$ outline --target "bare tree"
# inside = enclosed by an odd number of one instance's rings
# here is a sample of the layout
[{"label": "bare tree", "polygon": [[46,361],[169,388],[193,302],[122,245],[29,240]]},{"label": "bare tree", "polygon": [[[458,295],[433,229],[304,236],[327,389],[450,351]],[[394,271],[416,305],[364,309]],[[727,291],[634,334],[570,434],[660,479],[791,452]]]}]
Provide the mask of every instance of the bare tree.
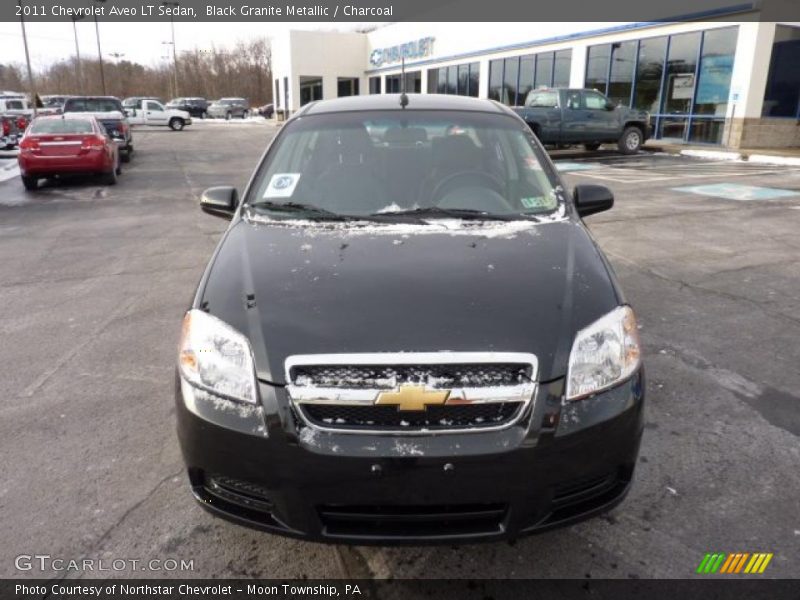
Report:
[{"label": "bare tree", "polygon": [[[197,96],[212,99],[227,96],[245,97],[254,105],[272,102],[272,80],[270,46],[267,38],[237,42],[231,51],[214,47],[204,50],[196,49],[180,52],[178,56],[178,83],[182,96]],[[146,66],[126,60],[104,63],[108,94],[122,98],[135,95],[152,96],[169,99],[173,88],[174,67],[171,61],[153,66]],[[74,56],[51,64],[35,74],[40,94],[79,94]],[[84,94],[102,94],[99,60],[84,57],[82,61]],[[24,90],[25,84],[20,65],[0,64],[0,90]]]}]

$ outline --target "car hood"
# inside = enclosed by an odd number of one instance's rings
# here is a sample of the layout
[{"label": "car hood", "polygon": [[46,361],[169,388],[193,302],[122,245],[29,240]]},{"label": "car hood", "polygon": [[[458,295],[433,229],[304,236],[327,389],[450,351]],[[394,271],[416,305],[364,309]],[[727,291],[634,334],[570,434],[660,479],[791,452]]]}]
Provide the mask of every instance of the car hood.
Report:
[{"label": "car hood", "polygon": [[259,378],[272,383],[285,384],[284,360],[293,354],[419,351],[528,352],[538,356],[540,382],[565,375],[572,341],[576,332],[623,302],[606,262],[581,222],[567,219],[549,223],[511,222],[457,222],[435,225],[372,225],[365,227],[309,223],[304,226],[239,221],[228,230],[199,290],[195,304],[240,330],[251,340]]}]

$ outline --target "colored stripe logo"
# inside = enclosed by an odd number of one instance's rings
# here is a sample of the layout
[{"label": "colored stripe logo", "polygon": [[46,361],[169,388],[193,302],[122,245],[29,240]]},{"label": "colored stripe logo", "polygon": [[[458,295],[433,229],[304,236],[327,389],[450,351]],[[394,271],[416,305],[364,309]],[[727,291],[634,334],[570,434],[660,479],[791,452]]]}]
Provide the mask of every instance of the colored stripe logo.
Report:
[{"label": "colored stripe logo", "polygon": [[773,557],[773,553],[752,553],[740,552],[738,553],[706,553],[700,564],[697,568],[696,573],[701,574],[759,574],[763,573]]}]

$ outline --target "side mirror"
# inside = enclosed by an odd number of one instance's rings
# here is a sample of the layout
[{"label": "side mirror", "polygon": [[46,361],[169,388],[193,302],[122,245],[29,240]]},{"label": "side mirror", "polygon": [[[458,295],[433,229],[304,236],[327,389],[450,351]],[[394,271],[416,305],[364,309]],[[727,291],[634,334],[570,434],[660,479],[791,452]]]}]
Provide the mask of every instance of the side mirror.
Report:
[{"label": "side mirror", "polygon": [[613,193],[605,186],[589,184],[582,184],[575,187],[573,193],[573,197],[578,214],[582,217],[612,209],[614,202]]},{"label": "side mirror", "polygon": [[617,105],[613,101],[609,100],[606,103],[606,110],[608,111],[612,111],[616,109]]},{"label": "side mirror", "polygon": [[238,205],[239,198],[236,188],[229,186],[220,186],[206,189],[201,195],[200,200],[200,206],[203,211],[211,215],[230,220],[235,212]]}]

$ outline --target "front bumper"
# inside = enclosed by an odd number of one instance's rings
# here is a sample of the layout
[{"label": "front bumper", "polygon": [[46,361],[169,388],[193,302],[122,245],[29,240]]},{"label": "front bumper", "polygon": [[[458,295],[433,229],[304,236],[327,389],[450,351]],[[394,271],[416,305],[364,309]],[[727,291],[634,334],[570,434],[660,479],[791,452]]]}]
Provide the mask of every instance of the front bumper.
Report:
[{"label": "front bumper", "polygon": [[369,544],[444,543],[509,539],[571,523],[609,510],[623,499],[631,483],[643,425],[644,377],[641,369],[631,380],[594,397],[562,407],[563,379],[539,386],[536,399],[523,419],[503,431],[411,436],[324,433],[298,425],[283,388],[260,384],[261,407],[246,407],[200,393],[178,379],[176,395],[179,437],[194,497],[209,511],[232,521],[271,532],[321,542]]}]

